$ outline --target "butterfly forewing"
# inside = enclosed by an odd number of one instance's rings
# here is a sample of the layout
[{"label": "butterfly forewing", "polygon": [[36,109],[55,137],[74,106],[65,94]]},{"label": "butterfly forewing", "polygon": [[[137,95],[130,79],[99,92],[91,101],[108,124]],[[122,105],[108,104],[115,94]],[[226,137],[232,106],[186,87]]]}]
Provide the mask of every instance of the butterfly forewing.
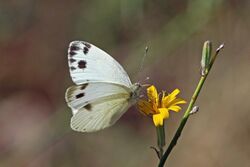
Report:
[{"label": "butterfly forewing", "polygon": [[70,43],[68,51],[68,60],[70,71],[71,76],[73,81],[77,84],[81,84],[86,82],[97,81],[110,82],[124,85],[128,87],[132,86],[131,85],[131,82],[127,74],[120,64],[114,59],[112,57],[102,50],[93,45],[83,41],[74,41]]}]

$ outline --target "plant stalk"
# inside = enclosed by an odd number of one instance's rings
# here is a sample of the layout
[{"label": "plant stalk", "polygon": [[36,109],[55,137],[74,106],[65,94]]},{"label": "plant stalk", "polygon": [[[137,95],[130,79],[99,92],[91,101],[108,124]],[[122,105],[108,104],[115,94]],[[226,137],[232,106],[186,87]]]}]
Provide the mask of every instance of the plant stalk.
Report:
[{"label": "plant stalk", "polygon": [[205,75],[201,76],[201,77],[194,92],[187,108],[185,112],[178,128],[167,149],[161,158],[159,163],[158,166],[159,167],[163,167],[172,150],[177,143],[178,140],[181,135],[182,131],[183,130],[188,119],[190,115],[191,110],[192,110],[197,99],[202,88],[209,73],[212,67],[219,52],[224,46],[225,45],[221,45],[216,51],[216,52],[211,59],[210,65],[207,70],[208,71]]},{"label": "plant stalk", "polygon": [[159,149],[158,151],[158,155],[159,159],[161,159],[163,155],[163,148],[165,145],[165,131],[164,124],[161,126],[156,127],[157,135],[157,144]]}]

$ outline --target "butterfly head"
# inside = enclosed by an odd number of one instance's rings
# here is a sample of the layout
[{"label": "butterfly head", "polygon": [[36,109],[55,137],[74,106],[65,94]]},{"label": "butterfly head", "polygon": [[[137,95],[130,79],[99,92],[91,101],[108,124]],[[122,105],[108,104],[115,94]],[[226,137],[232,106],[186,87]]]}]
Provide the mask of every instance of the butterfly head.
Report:
[{"label": "butterfly head", "polygon": [[[138,82],[134,84],[133,84],[131,88],[132,91],[131,96],[132,99],[136,100],[143,96],[142,94],[141,96],[141,91],[143,87],[147,87],[151,85],[149,84],[143,84],[139,82]],[[144,82],[150,79],[148,78],[150,77],[147,77],[144,81]]]},{"label": "butterfly head", "polygon": [[142,88],[142,85],[140,83],[136,83],[132,85],[131,90],[132,90],[131,93],[132,91],[131,95],[131,99],[134,99],[135,100],[139,98],[140,97],[140,93]]}]

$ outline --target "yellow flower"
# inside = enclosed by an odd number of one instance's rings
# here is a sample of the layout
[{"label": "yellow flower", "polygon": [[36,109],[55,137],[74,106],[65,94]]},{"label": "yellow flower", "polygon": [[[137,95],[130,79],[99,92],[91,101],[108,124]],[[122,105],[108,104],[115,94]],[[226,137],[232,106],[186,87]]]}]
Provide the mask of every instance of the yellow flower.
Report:
[{"label": "yellow flower", "polygon": [[180,98],[175,97],[180,93],[180,89],[176,89],[171,93],[167,95],[166,96],[164,91],[162,94],[162,95],[161,99],[160,96],[157,91],[157,90],[153,84],[152,86],[151,86],[147,88],[147,92],[148,100],[139,100],[138,105],[140,111],[145,114],[151,117],[152,117],[153,121],[155,126],[162,126],[163,124],[164,119],[168,118],[169,116],[169,111],[171,110],[177,112],[181,111],[181,107],[177,105],[181,104],[185,104],[187,102]]}]

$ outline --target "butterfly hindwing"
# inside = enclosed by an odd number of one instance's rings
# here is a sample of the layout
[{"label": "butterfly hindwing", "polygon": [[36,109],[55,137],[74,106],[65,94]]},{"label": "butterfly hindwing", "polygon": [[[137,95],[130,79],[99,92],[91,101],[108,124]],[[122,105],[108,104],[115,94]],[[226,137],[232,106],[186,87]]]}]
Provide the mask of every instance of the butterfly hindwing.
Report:
[{"label": "butterfly hindwing", "polygon": [[86,83],[80,85],[72,86],[67,89],[65,98],[69,106],[72,110],[73,115],[71,119],[71,128],[77,131],[88,132],[96,131],[110,126],[116,122],[132,103],[131,103],[130,99],[131,93],[130,89],[122,85],[112,83],[100,82],[92,82]]},{"label": "butterfly hindwing", "polygon": [[120,98],[114,97],[115,98],[110,97],[101,99],[103,100],[98,101],[98,100],[88,104],[89,108],[90,109],[82,108],[80,109],[72,116],[71,121],[71,128],[76,131],[87,132],[92,132],[100,130],[109,127],[115,123],[124,113],[128,108],[130,106],[127,97],[122,97],[122,96]]},{"label": "butterfly hindwing", "polygon": [[130,89],[122,85],[112,83],[102,82],[87,82],[89,83],[84,83],[80,85],[72,86],[67,89],[65,96],[66,102],[67,102],[69,107],[72,109],[74,115],[74,111],[79,109],[91,102],[99,100],[99,101],[110,96],[114,97],[124,95],[129,96],[130,94]]},{"label": "butterfly hindwing", "polygon": [[102,50],[93,45],[83,41],[74,41],[70,43],[68,51],[68,60],[70,71],[71,76],[73,81],[77,84],[81,84],[87,82],[97,81],[110,82],[120,84],[129,87],[131,86],[131,82],[127,74],[120,64],[108,54]]}]

